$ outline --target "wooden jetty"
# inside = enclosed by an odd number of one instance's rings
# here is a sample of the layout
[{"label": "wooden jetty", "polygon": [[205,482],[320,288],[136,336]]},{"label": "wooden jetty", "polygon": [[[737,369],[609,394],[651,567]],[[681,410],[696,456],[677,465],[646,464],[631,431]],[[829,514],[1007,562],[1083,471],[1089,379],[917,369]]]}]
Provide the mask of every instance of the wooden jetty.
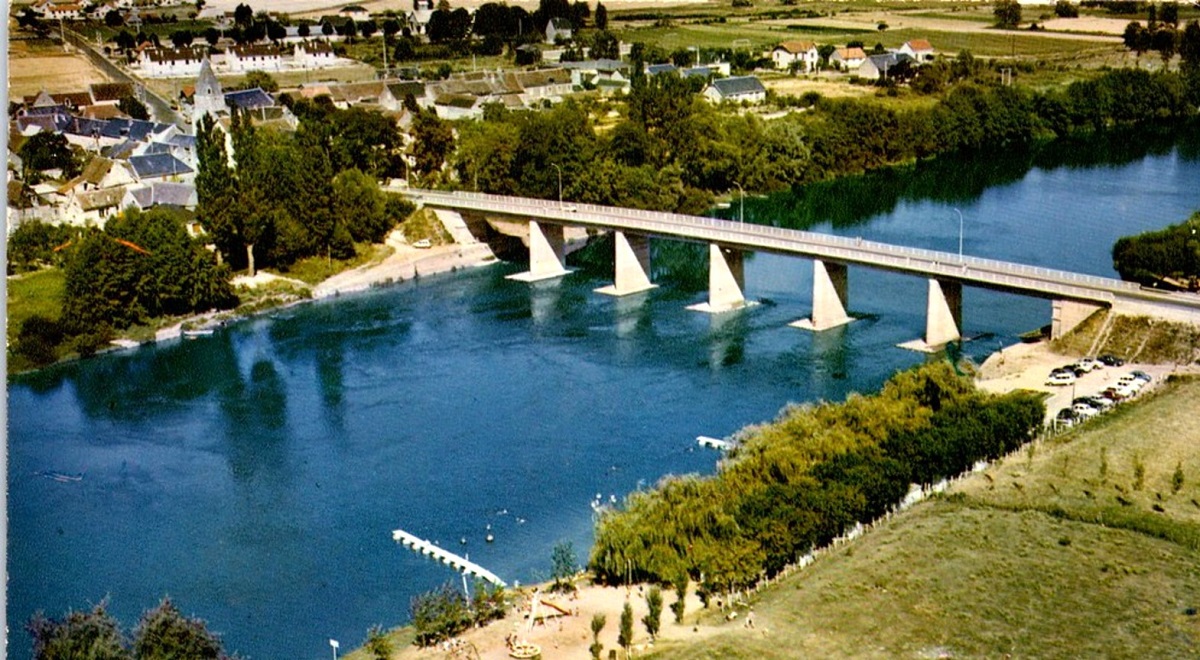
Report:
[{"label": "wooden jetty", "polygon": [[472,575],[492,584],[502,587],[507,587],[507,584],[492,572],[469,560],[397,528],[392,534],[394,541],[423,555],[427,555],[448,565],[465,575]]}]

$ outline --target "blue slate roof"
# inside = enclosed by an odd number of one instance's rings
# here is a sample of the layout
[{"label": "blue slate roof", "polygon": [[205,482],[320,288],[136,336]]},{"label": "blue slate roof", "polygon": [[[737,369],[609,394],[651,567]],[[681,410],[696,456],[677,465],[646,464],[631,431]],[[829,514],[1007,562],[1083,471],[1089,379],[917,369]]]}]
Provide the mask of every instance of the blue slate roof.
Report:
[{"label": "blue slate roof", "polygon": [[137,203],[139,207],[143,209],[158,205],[164,205],[190,208],[194,208],[197,204],[195,185],[185,183],[163,182],[154,182],[146,186],[130,189],[129,193]]},{"label": "blue slate roof", "polygon": [[171,149],[170,145],[162,143],[151,143],[143,150],[142,155],[149,155],[171,153]]},{"label": "blue slate roof", "polygon": [[18,130],[24,133],[28,127],[35,126],[44,131],[57,133],[63,131],[69,123],[70,119],[67,115],[59,114],[54,114],[50,115],[21,116],[16,119]]},{"label": "blue slate roof", "polygon": [[678,68],[672,63],[664,63],[660,64],[654,64],[646,66],[646,73],[649,75],[656,75],[662,73],[678,72]]},{"label": "blue slate roof", "polygon": [[706,66],[699,66],[685,69],[684,68],[681,72],[684,77],[697,76],[697,77],[708,78],[714,74],[714,70]]},{"label": "blue slate roof", "polygon": [[112,159],[123,159],[131,155],[138,143],[128,139],[122,142],[102,150],[102,155]]},{"label": "blue slate roof", "polygon": [[765,93],[766,91],[760,80],[753,76],[742,76],[738,77],[732,77],[714,80],[711,84],[720,94],[724,98],[728,98],[750,94]]},{"label": "blue slate roof", "polygon": [[147,141],[151,135],[159,133],[168,129],[169,125],[148,121],[132,119],[117,119],[107,120],[78,117],[71,117],[69,123],[63,130],[67,133],[84,136],[98,136],[116,139],[127,138],[139,141]]},{"label": "blue slate roof", "polygon": [[229,92],[224,95],[226,104],[229,106],[245,109],[255,109],[263,107],[273,107],[275,103],[273,98],[260,88],[254,88],[252,89]]},{"label": "blue slate roof", "polygon": [[176,134],[167,139],[165,143],[172,146],[190,149],[194,149],[196,145],[196,138],[194,135]]},{"label": "blue slate roof", "polygon": [[182,161],[169,154],[150,154],[152,155],[132,156],[128,160],[139,179],[159,177],[173,175],[182,175],[192,173],[192,169]]}]

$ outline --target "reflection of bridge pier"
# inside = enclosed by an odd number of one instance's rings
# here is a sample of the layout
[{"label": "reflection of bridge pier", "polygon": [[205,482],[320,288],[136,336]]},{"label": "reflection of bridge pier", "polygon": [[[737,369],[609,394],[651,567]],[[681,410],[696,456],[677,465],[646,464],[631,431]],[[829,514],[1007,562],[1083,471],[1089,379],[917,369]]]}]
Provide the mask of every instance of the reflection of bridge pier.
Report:
[{"label": "reflection of bridge pier", "polygon": [[1097,276],[910,247],[768,226],[736,223],[711,218],[583,204],[564,205],[553,201],[467,193],[452,193],[412,189],[409,193],[430,208],[485,214],[489,223],[529,224],[530,270],[512,278],[530,281],[558,277],[568,272],[564,260],[564,228],[613,231],[616,254],[614,284],[599,290],[619,297],[651,288],[649,238],[667,238],[709,245],[709,300],[692,308],[716,313],[745,307],[743,258],[746,251],[764,251],[814,260],[813,307],[811,316],[798,326],[822,332],[848,323],[848,265],[862,266],[928,278],[925,336],[905,346],[930,351],[962,337],[962,286],[968,285],[1053,300],[1052,336],[1061,337],[1097,310],[1102,308],[1137,309],[1137,313],[1200,323],[1200,297],[1142,290],[1137,284]]}]

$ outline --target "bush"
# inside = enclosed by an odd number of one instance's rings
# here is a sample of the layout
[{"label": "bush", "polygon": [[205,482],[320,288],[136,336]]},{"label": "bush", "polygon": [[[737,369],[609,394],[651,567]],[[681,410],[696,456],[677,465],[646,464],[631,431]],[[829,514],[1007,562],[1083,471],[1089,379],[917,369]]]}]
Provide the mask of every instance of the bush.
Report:
[{"label": "bush", "polygon": [[14,351],[29,360],[33,366],[43,366],[54,362],[57,358],[56,349],[63,340],[64,332],[60,324],[55,320],[39,315],[34,315],[24,321],[19,330]]},{"label": "bush", "polygon": [[439,588],[416,596],[411,601],[410,612],[416,635],[414,642],[417,646],[426,647],[451,638],[466,630],[472,622],[472,618],[463,595],[452,584],[448,583]]}]

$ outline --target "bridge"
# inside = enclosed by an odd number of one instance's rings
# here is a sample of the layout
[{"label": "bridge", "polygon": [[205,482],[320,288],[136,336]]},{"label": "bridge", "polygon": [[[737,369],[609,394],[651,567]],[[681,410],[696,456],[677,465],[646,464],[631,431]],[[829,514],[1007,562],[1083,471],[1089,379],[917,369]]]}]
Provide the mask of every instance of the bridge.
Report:
[{"label": "bridge", "polygon": [[440,212],[470,213],[529,222],[529,270],[509,277],[528,282],[566,275],[564,227],[581,227],[613,231],[615,242],[614,284],[597,290],[610,295],[623,296],[651,289],[649,238],[670,238],[709,245],[709,300],[692,308],[717,314],[745,306],[743,256],[749,250],[809,258],[814,262],[812,315],[791,325],[820,332],[853,321],[848,312],[848,265],[869,267],[928,278],[926,335],[912,347],[929,350],[961,338],[962,286],[966,285],[1045,298],[1052,301],[1052,338],[1060,337],[1100,308],[1115,308],[1123,312],[1175,318],[1200,323],[1200,296],[1152,291],[1122,280],[957,254],[776,227],[697,216],[565,202],[474,193],[410,189],[406,194],[418,203]]}]

